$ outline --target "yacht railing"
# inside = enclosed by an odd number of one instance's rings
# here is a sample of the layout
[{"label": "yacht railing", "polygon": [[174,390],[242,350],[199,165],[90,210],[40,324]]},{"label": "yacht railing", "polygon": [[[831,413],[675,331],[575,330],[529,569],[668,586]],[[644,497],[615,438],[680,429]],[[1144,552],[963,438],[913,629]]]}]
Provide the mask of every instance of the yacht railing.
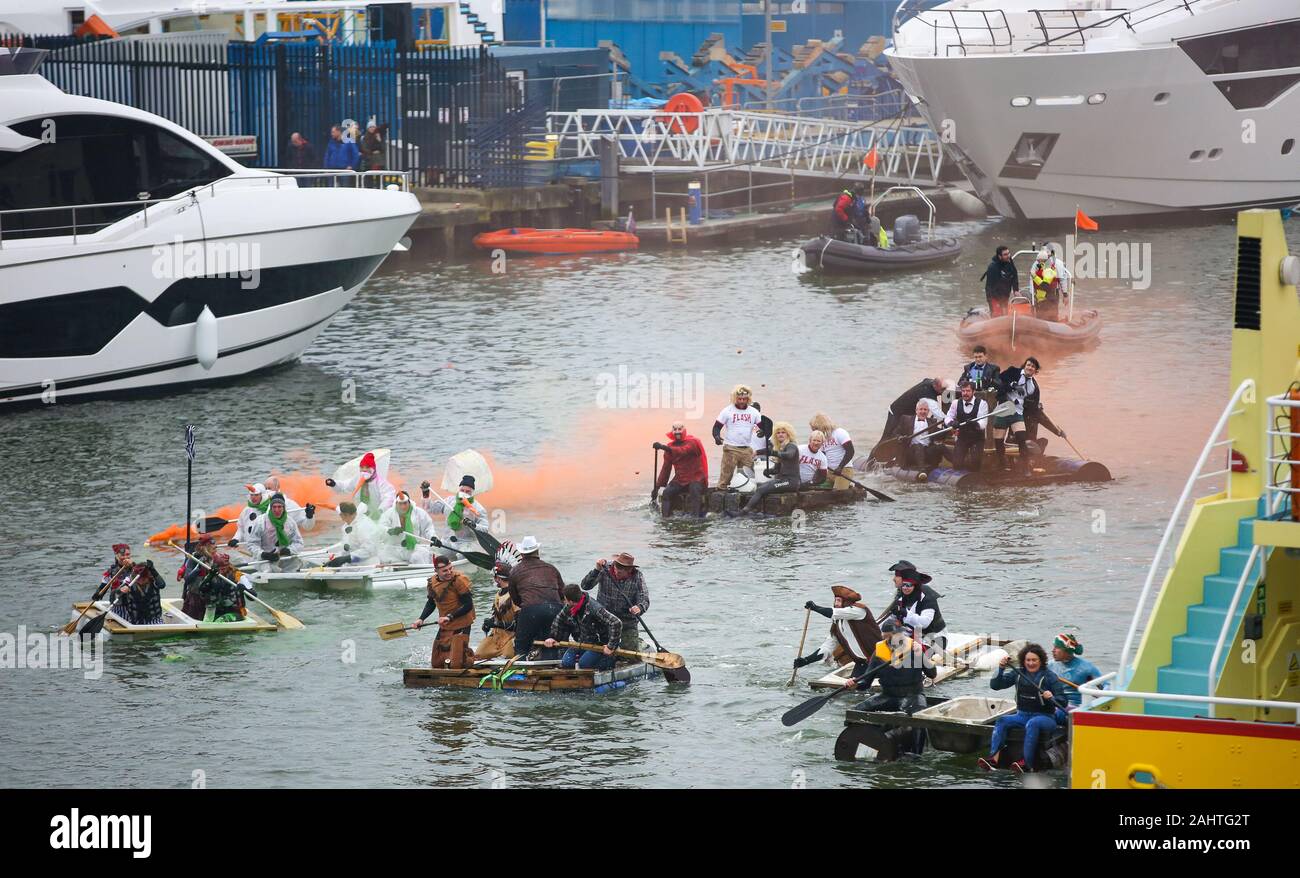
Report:
[{"label": "yacht railing", "polygon": [[[347,171],[331,170],[271,169],[275,172],[262,175],[239,175],[221,178],[166,198],[143,198],[129,201],[101,202],[71,205],[0,210],[0,249],[4,249],[6,230],[10,241],[70,236],[74,245],[78,243],[78,239],[98,232],[132,217],[139,217],[143,228],[149,228],[149,208],[156,205],[196,200],[205,191],[214,198],[218,189],[268,187],[281,189],[293,178],[295,188],[304,188],[298,181],[306,181],[308,187],[327,182],[330,187],[379,188],[395,191],[410,191],[410,171]],[[70,222],[46,226],[14,225],[13,220],[20,216],[30,217],[70,212]],[[78,210],[84,219],[89,213],[128,207],[136,209],[110,220],[78,220]]]},{"label": "yacht railing", "polygon": [[1015,31],[1003,10],[920,10],[915,2],[904,1],[896,11],[894,19],[894,46],[905,50],[916,45],[912,40],[898,41],[898,29],[904,25],[914,22],[931,28],[931,50],[934,56],[959,54],[1028,52],[1057,50],[1080,51],[1086,48],[1088,35],[1117,25],[1134,32],[1138,26],[1175,12],[1195,15],[1194,7],[1207,0],[1155,0],[1144,5],[1091,21],[1086,20],[1095,10],[1061,9],[1016,10],[1017,14],[1025,14],[1027,26],[1019,32]]},{"label": "yacht railing", "polygon": [[1098,677],[1079,686],[1082,702],[1081,707],[1086,708],[1099,699],[1131,698],[1143,701],[1192,702],[1210,705],[1226,705],[1283,710],[1293,713],[1295,723],[1300,725],[1300,702],[1237,698],[1219,696],[1129,691],[1115,688],[1103,688],[1105,684],[1118,679],[1119,672],[1115,671]]},{"label": "yacht railing", "polygon": [[[1252,402],[1256,391],[1254,379],[1246,379],[1237,387],[1216,423],[1200,454],[1171,515],[1145,579],[1123,646],[1117,672],[1122,683],[1131,678],[1129,661],[1139,624],[1143,620],[1145,608],[1158,574],[1161,570],[1183,512],[1199,481],[1231,473],[1232,439],[1219,439],[1231,418],[1244,413],[1244,409],[1235,408],[1242,399]],[[1228,464],[1224,469],[1202,472],[1213,451],[1226,447]],[[1226,490],[1231,499],[1231,479]],[[1181,700],[1182,695],[1169,700]]]}]

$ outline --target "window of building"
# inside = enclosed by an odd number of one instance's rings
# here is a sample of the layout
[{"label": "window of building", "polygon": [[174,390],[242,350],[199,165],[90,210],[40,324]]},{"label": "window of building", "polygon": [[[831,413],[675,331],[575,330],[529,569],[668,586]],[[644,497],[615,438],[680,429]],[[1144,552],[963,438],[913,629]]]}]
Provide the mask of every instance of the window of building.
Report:
[{"label": "window of building", "polygon": [[[71,234],[74,225],[71,205],[90,205],[167,198],[189,188],[231,175],[225,164],[193,144],[151,123],[111,116],[72,114],[31,119],[8,126],[18,133],[43,142],[17,153],[0,153],[0,210],[58,209],[3,217],[2,233],[6,236],[54,236]],[[81,208],[76,211],[75,223],[80,233],[89,233],[135,212],[139,208],[129,204],[113,207]]]}]

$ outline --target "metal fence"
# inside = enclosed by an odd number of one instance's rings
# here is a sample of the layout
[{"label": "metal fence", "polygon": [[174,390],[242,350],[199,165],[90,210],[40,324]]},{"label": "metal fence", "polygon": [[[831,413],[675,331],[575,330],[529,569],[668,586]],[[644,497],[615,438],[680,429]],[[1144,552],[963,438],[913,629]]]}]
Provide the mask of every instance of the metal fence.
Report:
[{"label": "metal fence", "polygon": [[415,185],[445,187],[505,186],[522,173],[526,139],[543,124],[545,107],[526,107],[520,87],[484,47],[433,47],[414,53],[397,52],[394,44],[344,45],[309,42],[244,43],[206,35],[185,39],[131,38],[70,43],[66,38],[24,38],[24,44],[53,50],[39,71],[65,92],[114,101],[152,112],[203,136],[257,135],[257,166],[293,167],[287,144],[295,131],[311,142],[318,167],[334,125],[345,119],[357,120],[363,129],[372,117],[387,132],[386,168],[409,172]]}]

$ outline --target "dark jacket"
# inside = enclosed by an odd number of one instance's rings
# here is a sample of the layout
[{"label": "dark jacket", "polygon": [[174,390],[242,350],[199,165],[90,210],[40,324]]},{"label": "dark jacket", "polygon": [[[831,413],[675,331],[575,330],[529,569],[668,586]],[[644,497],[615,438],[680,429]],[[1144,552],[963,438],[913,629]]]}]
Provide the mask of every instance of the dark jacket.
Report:
[{"label": "dark jacket", "polygon": [[382,170],[385,166],[385,143],[383,137],[378,133],[367,132],[361,139],[359,146],[359,151],[364,163],[364,170]]},{"label": "dark jacket", "polygon": [[927,378],[910,388],[893,401],[890,406],[891,413],[898,415],[914,415],[917,403],[922,399],[938,399],[938,393],[934,388],[934,379]]},{"label": "dark jacket", "polygon": [[860,677],[855,678],[858,690],[866,691],[876,679],[880,681],[882,694],[893,697],[902,697],[922,694],[924,684],[922,678],[927,677],[933,680],[938,672],[934,666],[923,661],[917,654],[914,661],[904,661],[903,667],[896,667],[891,663],[882,663],[877,659],[873,659],[872,668]]},{"label": "dark jacket", "polygon": [[[134,624],[152,624],[162,621],[162,610],[159,591],[165,587],[164,579],[151,568],[135,578],[133,582],[129,579],[130,574],[124,574],[114,585],[114,595],[109,598],[115,601],[116,612]],[[125,596],[115,590],[131,581],[130,591]]]},{"label": "dark jacket", "polygon": [[995,256],[981,278],[985,281],[986,298],[1009,298],[1012,293],[1019,290],[1020,286],[1018,276],[1018,272],[1012,260],[1003,262]]},{"label": "dark jacket", "polygon": [[[1022,669],[1008,668],[1000,668],[989,684],[995,691],[1015,686],[1017,709],[1024,712],[1051,715],[1058,707],[1064,709],[1067,704],[1065,687],[1058,677],[1049,670],[1043,669],[1032,675]],[[1040,691],[1052,693],[1053,700],[1047,701],[1040,697]]]},{"label": "dark jacket", "polygon": [[508,590],[515,605],[521,609],[538,604],[550,602],[562,602],[564,583],[562,575],[553,565],[543,561],[534,553],[526,555],[510,569]]},{"label": "dark jacket", "polygon": [[977,366],[973,361],[965,366],[959,378],[958,383],[962,380],[970,380],[975,386],[977,392],[988,390],[998,390],[1000,386],[1000,372],[997,366],[989,361],[982,366]]},{"label": "dark jacket", "polygon": [[590,644],[603,644],[613,648],[618,648],[622,632],[622,622],[595,599],[588,595],[584,595],[581,604],[575,605],[578,612],[574,613],[575,607],[566,606],[555,617],[550,630],[550,637],[559,640],[570,640]]},{"label": "dark jacket", "polygon": [[304,138],[301,146],[294,146],[291,141],[286,148],[286,167],[296,169],[314,169],[318,167],[318,163],[315,150],[311,143]]},{"label": "dark jacket", "polygon": [[594,568],[582,579],[581,586],[586,591],[599,587],[595,597],[599,603],[621,619],[629,621],[635,626],[635,619],[629,611],[632,606],[639,606],[642,614],[649,610],[650,600],[644,578],[639,568],[634,568],[633,576],[621,581],[615,580],[608,565],[603,568]]},{"label": "dark jacket", "polygon": [[907,603],[909,599],[904,596],[900,590],[896,592],[892,613],[901,619],[904,614],[906,607],[910,606],[912,611],[918,613],[930,609],[934,610],[934,614],[930,624],[924,628],[924,634],[937,634],[947,626],[938,605],[938,598],[943,596],[928,585],[920,585],[921,596],[914,606]]},{"label": "dark jacket", "polygon": [[[1022,368],[1013,366],[1002,371],[1000,378],[999,401],[1005,401],[1011,398],[1011,390],[1017,386],[1022,374]],[[1023,404],[1023,412],[1026,418],[1031,418],[1038,415],[1041,405],[1041,389],[1038,380],[1033,378],[1033,391],[1025,396]]]},{"label": "dark jacket", "polygon": [[800,481],[800,470],[798,445],[792,441],[786,444],[776,455],[777,465],[775,473],[768,472],[775,477],[791,480],[797,486]]}]

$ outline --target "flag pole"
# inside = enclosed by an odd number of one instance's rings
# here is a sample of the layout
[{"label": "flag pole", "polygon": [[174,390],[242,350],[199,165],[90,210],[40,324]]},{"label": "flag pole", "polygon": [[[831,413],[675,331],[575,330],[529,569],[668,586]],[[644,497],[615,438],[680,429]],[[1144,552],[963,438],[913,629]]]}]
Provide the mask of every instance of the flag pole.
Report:
[{"label": "flag pole", "polygon": [[194,426],[186,423],[185,427],[186,437],[185,441],[187,460],[187,490],[186,513],[186,548],[192,547],[191,537],[192,479],[192,467],[194,456]]}]

